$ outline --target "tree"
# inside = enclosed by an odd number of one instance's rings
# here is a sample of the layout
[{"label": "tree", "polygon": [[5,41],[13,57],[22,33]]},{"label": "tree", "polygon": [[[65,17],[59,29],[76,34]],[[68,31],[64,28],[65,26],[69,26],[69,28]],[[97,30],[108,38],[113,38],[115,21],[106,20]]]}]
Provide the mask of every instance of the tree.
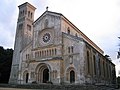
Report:
[{"label": "tree", "polygon": [[120,84],[120,76],[118,76],[117,79],[117,83]]},{"label": "tree", "polygon": [[120,86],[120,76],[118,76],[117,79],[118,89]]},{"label": "tree", "polygon": [[8,83],[11,69],[12,59],[13,53],[13,49],[4,49],[1,45],[0,48],[0,83]]}]

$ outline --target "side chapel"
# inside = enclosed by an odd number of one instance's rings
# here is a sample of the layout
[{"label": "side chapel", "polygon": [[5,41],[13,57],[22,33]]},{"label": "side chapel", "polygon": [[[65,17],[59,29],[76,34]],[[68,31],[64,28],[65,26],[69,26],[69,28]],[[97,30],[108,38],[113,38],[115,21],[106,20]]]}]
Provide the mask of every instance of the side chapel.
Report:
[{"label": "side chapel", "polygon": [[92,41],[62,14],[60,13],[53,12],[46,10],[38,19],[34,21],[34,13],[36,8],[32,5],[27,2],[19,6],[19,14],[17,24],[15,40],[13,58],[11,72],[9,83],[14,84],[23,84],[36,82],[37,84],[51,82],[54,84],[59,84],[63,83],[66,84],[83,84],[87,83],[92,84],[97,83],[110,84],[115,82],[115,66],[109,59],[104,56],[104,52]]}]

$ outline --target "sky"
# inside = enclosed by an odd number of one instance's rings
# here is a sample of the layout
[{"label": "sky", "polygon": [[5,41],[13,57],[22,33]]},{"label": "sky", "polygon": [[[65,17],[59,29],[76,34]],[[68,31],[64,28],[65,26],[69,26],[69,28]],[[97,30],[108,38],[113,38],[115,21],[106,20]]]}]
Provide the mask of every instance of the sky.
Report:
[{"label": "sky", "polygon": [[19,11],[18,6],[26,2],[28,2],[35,6],[37,8],[35,12],[35,20],[43,13],[45,12],[47,6],[49,7],[48,10],[51,11],[61,13],[67,18],[76,26],[96,44],[104,51],[104,55],[108,55],[111,57],[112,61],[116,66],[116,74],[120,76],[120,74],[118,74],[118,70],[120,70],[120,59],[118,59],[116,58],[118,49],[120,48],[120,39],[117,38],[120,37],[120,0],[1,0],[0,3],[0,46],[2,46],[5,48],[13,48],[14,50],[14,44],[16,28],[17,23],[18,13]]}]

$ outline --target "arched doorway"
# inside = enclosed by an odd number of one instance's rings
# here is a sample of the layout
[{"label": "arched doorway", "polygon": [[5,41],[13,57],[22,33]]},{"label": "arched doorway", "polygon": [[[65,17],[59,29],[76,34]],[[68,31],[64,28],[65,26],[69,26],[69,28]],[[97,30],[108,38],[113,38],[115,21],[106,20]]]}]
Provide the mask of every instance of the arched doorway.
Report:
[{"label": "arched doorway", "polygon": [[75,73],[72,69],[70,72],[70,83],[74,83],[75,81]]},{"label": "arched doorway", "polygon": [[44,63],[40,63],[36,68],[36,79],[37,83],[48,83],[46,82],[50,80],[50,73],[51,69],[49,65]]},{"label": "arched doorway", "polygon": [[45,82],[49,81],[49,69],[47,68],[43,70],[43,83],[47,83]]},{"label": "arched doorway", "polygon": [[28,83],[29,79],[29,75],[28,71],[24,71],[23,76],[23,81],[24,85],[26,83]]},{"label": "arched doorway", "polygon": [[29,73],[26,73],[26,83],[28,83]]}]

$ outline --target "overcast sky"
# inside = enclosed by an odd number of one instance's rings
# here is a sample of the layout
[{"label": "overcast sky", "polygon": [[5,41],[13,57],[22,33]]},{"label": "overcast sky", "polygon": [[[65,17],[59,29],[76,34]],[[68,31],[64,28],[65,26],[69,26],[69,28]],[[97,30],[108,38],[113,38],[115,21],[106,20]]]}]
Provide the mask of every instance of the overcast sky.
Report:
[{"label": "overcast sky", "polygon": [[37,8],[35,14],[35,20],[45,11],[47,6],[49,7],[48,10],[51,11],[61,13],[67,18],[76,26],[85,34],[94,42],[104,51],[104,55],[106,54],[110,55],[111,59],[112,59],[113,63],[115,63],[117,71],[117,76],[118,74],[118,70],[120,70],[120,59],[116,59],[117,52],[119,47],[118,44],[120,44],[120,40],[117,38],[120,37],[120,0],[1,0],[0,3],[0,46],[2,46],[5,48],[14,48],[14,43],[16,27],[18,15],[18,6],[23,3],[26,2],[28,2],[35,6]]}]

